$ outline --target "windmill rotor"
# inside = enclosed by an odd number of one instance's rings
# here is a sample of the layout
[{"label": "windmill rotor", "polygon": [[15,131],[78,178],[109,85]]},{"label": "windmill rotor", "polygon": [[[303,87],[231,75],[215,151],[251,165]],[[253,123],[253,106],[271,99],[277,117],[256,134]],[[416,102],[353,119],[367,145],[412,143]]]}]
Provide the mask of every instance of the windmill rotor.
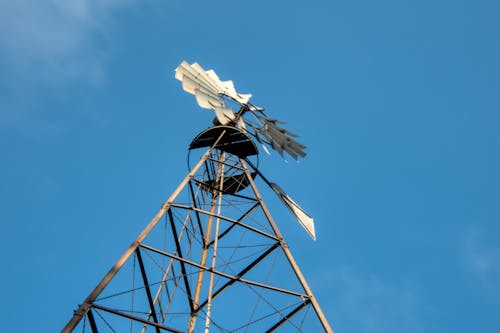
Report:
[{"label": "windmill rotor", "polygon": [[[195,95],[198,105],[203,108],[214,110],[217,122],[221,125],[231,125],[248,131],[264,148],[267,153],[269,152],[266,145],[279,153],[284,159],[284,152],[296,160],[306,157],[305,146],[294,139],[298,137],[298,135],[282,127],[285,122],[268,116],[261,107],[256,106],[249,101],[253,94],[243,94],[236,91],[233,81],[221,81],[214,70],[205,70],[197,63],[190,64],[184,61],[176,69],[175,78],[182,82],[182,86],[185,91],[191,94]],[[227,102],[231,101],[239,105],[239,109],[236,113]],[[244,116],[250,113],[253,117],[252,121]]]}]

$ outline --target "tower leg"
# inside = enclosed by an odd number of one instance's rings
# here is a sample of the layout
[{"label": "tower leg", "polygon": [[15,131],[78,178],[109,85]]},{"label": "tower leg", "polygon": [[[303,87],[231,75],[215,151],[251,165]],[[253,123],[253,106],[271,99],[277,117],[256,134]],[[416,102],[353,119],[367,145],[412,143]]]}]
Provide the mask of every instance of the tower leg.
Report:
[{"label": "tower leg", "polygon": [[[211,214],[208,220],[205,236],[204,243],[200,265],[205,267],[208,252],[211,242],[211,235],[215,209],[217,205],[217,201],[219,200],[219,211],[220,209],[220,200],[222,196],[223,179],[224,175],[223,171],[224,167],[223,163],[226,155],[222,153],[219,159],[216,175],[216,184],[218,184],[219,190],[214,189],[212,192],[212,197],[210,207],[210,212]],[[196,288],[193,301],[196,311],[198,310],[200,296],[205,269],[200,269],[198,273]],[[188,333],[194,332],[197,317],[197,313],[193,311],[189,322]],[[216,230],[214,239],[217,240],[218,234],[217,236],[218,230]],[[214,251],[216,251],[216,245],[214,242]]]},{"label": "tower leg", "polygon": [[281,244],[281,247],[286,257],[294,271],[304,290],[308,295],[314,310],[326,332],[333,333],[333,330],[329,324],[319,304],[313,294],[291,253],[290,249],[284,240],[271,215],[260,194],[253,180],[244,160],[240,160],[251,187],[265,214],[276,236]]},{"label": "tower leg", "polygon": [[81,320],[88,312],[91,308],[93,303],[102,291],[109,283],[128,259],[135,252],[139,245],[151,231],[169,208],[171,204],[192,178],[198,170],[208,158],[214,148],[227,132],[223,130],[221,134],[211,147],[205,153],[164,204],[146,227],[137,238],[122,255],[115,264],[94,289],[74,313],[73,316],[60,333],[71,333]]}]

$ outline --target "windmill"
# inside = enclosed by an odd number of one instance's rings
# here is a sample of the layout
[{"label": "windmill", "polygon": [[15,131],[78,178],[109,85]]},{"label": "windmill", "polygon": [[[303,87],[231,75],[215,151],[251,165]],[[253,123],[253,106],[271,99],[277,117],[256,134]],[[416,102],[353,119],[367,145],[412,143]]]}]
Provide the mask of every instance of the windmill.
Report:
[{"label": "windmill", "polygon": [[[250,103],[251,95],[238,93],[232,81],[221,81],[213,70],[206,71],[197,63],[183,62],[177,67],[175,77],[181,82],[184,90],[194,95],[199,106],[215,112],[214,125],[198,134],[189,145],[189,172],[146,227],[78,308],[62,332],[205,332],[318,332],[333,332],[319,304],[302,274],[266,205],[256,183],[257,178],[262,179],[290,211],[311,237],[315,238],[314,220],[280,187],[267,179],[258,168],[258,149],[254,139],[269,153],[269,148],[295,159],[305,157],[305,146],[296,141],[297,135],[284,128],[282,121],[269,117],[263,109]],[[235,104],[238,108],[235,112],[231,106]]]}]

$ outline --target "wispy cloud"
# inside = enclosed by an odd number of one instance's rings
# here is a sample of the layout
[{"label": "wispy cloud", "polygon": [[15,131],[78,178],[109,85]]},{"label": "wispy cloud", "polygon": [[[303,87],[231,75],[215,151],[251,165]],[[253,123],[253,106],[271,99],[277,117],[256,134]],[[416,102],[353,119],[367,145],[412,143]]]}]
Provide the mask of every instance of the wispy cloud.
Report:
[{"label": "wispy cloud", "polygon": [[490,242],[484,232],[475,229],[466,231],[464,250],[466,266],[475,276],[487,293],[495,297],[500,297],[500,249],[497,244]]},{"label": "wispy cloud", "polygon": [[388,281],[374,275],[363,275],[348,268],[344,268],[324,273],[318,276],[320,289],[329,288],[325,294],[335,295],[326,305],[325,311],[332,316],[334,329],[352,332],[368,333],[387,332],[424,332],[421,317],[422,305],[415,286],[408,282],[401,282]]},{"label": "wispy cloud", "polygon": [[50,0],[46,1],[34,0],[18,0],[14,1],[0,1],[0,64],[2,68],[3,80],[8,80],[9,86],[30,83],[66,83],[70,80],[84,80],[96,83],[102,78],[102,65],[106,52],[100,43],[106,36],[106,31],[112,22],[112,14],[119,9],[131,4],[135,0]]},{"label": "wispy cloud", "polygon": [[[51,121],[43,120],[47,118],[58,118],[53,115],[41,114],[39,103],[43,96],[63,96],[68,88],[80,83],[96,87],[104,82],[106,75],[106,65],[109,60],[112,31],[117,21],[117,13],[121,10],[130,8],[139,3],[139,0],[0,0],[0,126],[13,127],[24,132],[44,134],[58,132],[58,126]],[[58,111],[50,109],[43,109],[43,113],[53,113]]]}]

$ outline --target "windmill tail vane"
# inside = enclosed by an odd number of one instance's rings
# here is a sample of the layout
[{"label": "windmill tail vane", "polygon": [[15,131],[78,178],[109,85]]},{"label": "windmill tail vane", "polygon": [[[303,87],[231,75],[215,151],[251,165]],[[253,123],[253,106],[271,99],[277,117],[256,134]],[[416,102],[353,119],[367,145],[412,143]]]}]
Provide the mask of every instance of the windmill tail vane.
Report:
[{"label": "windmill tail vane", "polygon": [[303,209],[285,192],[278,185],[274,183],[270,183],[270,185],[273,190],[279,197],[285,205],[292,213],[296,218],[297,220],[314,240],[316,240],[315,227],[313,218]]},{"label": "windmill tail vane", "polygon": [[255,171],[274,192],[282,202],[294,216],[299,223],[303,227],[313,240],[316,240],[316,234],[315,230],[314,219],[294,200],[277,184],[270,181],[264,176],[252,162],[247,159],[247,162]]}]

